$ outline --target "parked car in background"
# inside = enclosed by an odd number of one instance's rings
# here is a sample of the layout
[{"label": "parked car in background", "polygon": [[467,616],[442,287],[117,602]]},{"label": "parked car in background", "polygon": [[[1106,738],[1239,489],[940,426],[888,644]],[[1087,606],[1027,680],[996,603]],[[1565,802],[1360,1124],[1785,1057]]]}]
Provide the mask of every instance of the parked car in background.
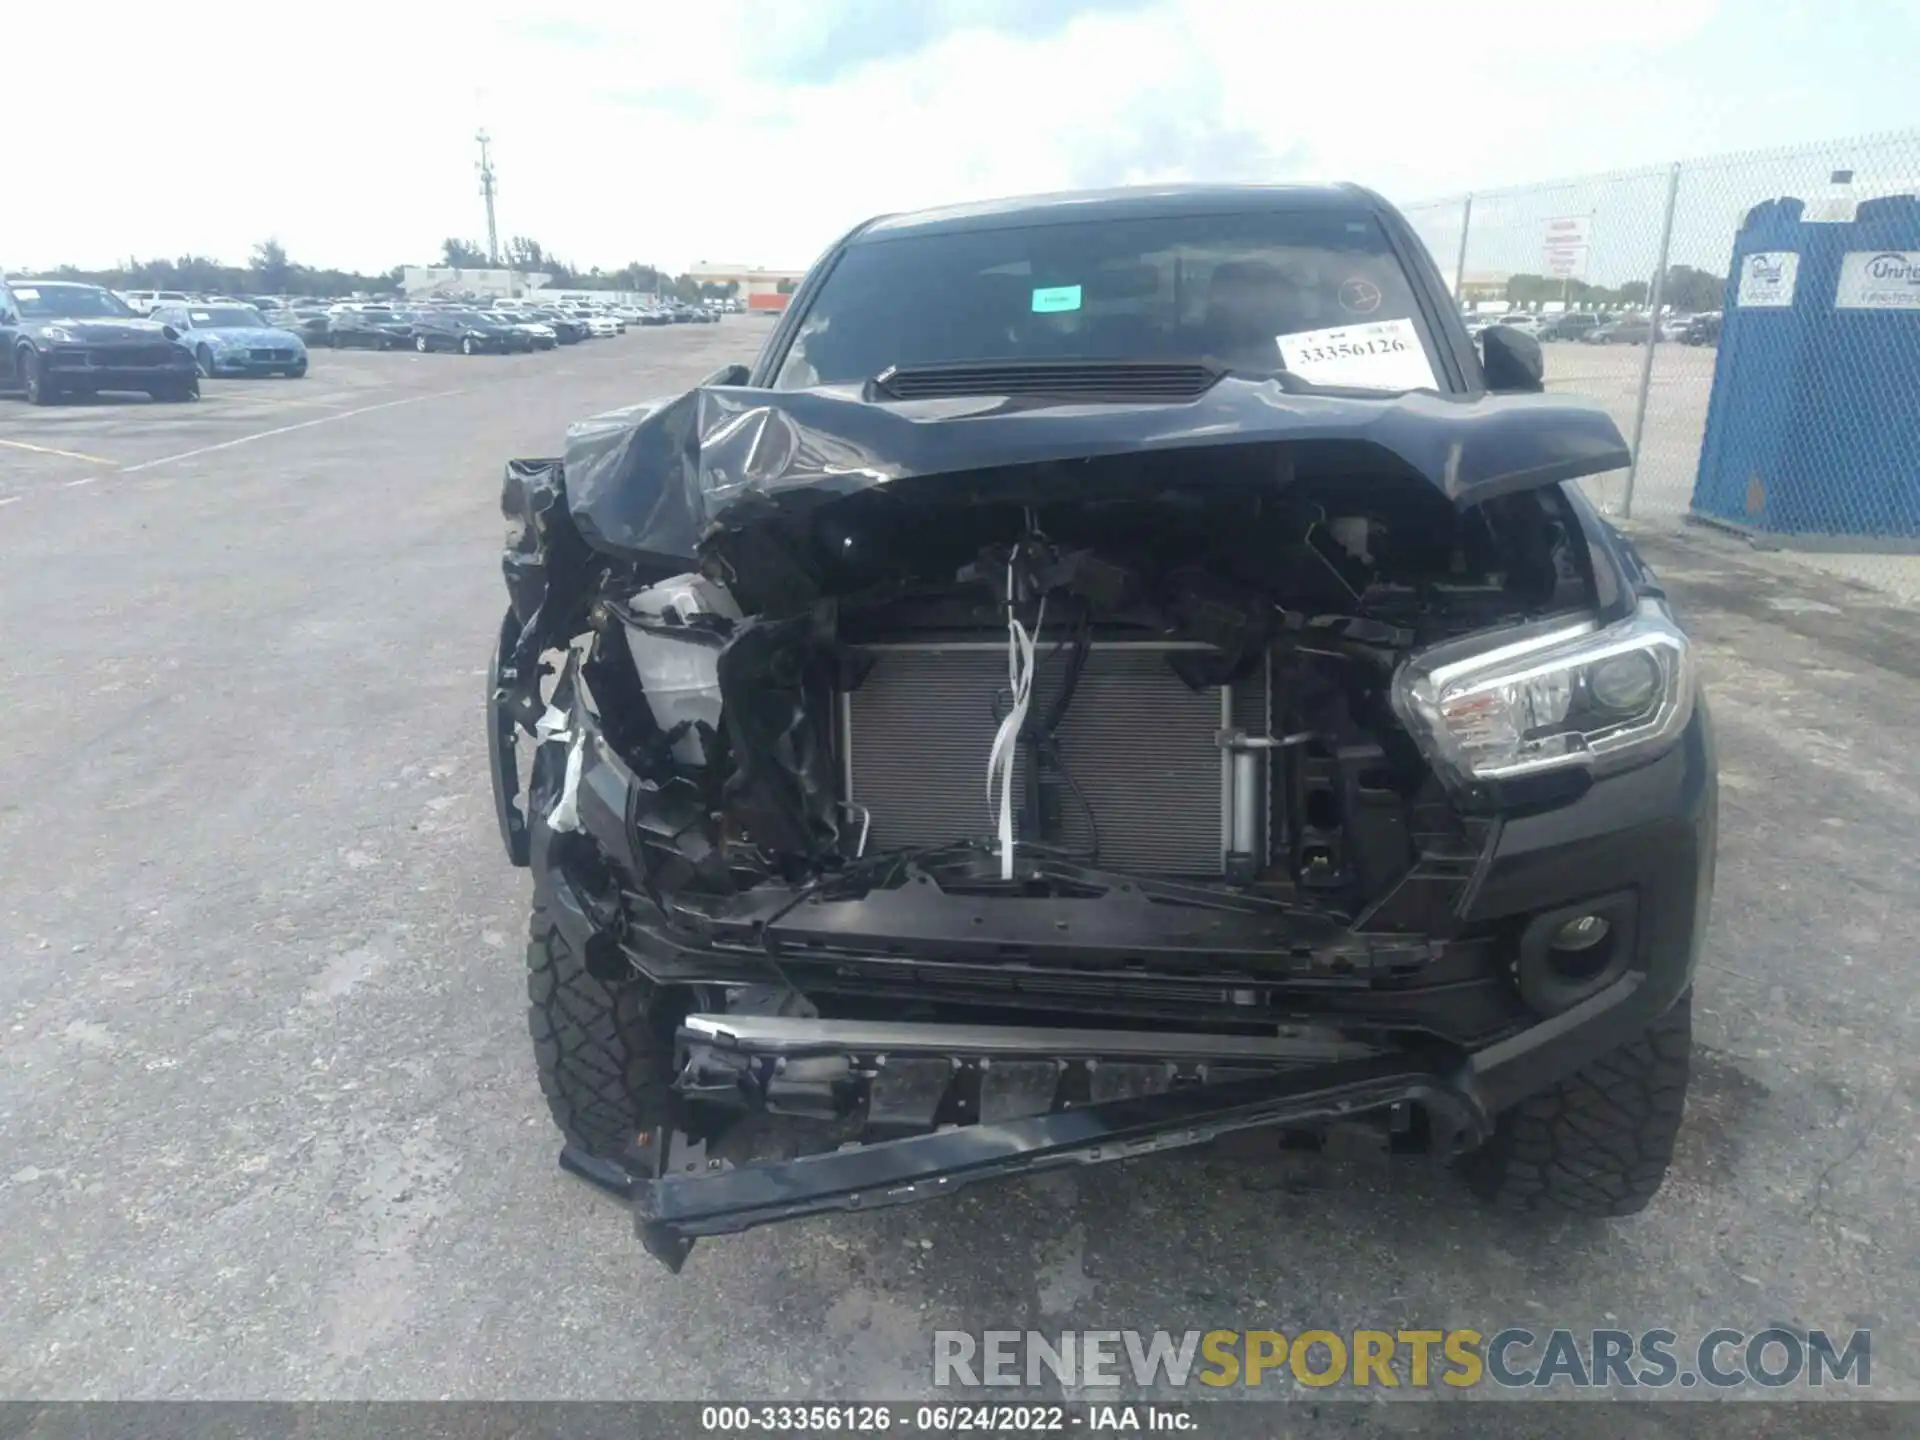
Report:
[{"label": "parked car in background", "polygon": [[554,349],[558,343],[557,332],[552,325],[516,311],[491,311],[486,313],[499,323],[526,334],[535,350]]},{"label": "parked car in background", "polygon": [[1723,320],[1722,313],[1717,311],[1696,315],[1690,318],[1680,337],[1682,342],[1691,346],[1716,346],[1720,338]]},{"label": "parked car in background", "polygon": [[555,332],[556,339],[560,345],[575,344],[588,338],[590,332],[585,322],[558,308],[537,306],[519,312],[531,321],[547,325]]},{"label": "parked car in background", "polygon": [[169,327],[139,315],[124,301],[102,286],[69,282],[17,279],[0,282],[0,387],[21,390],[30,404],[48,405],[68,396],[114,391],[143,391],[157,401],[181,402],[198,399],[200,390],[193,356]]},{"label": "parked car in background", "polygon": [[405,315],[390,305],[350,303],[334,306],[329,311],[329,343],[335,348],[359,348],[386,350],[411,347],[413,337],[410,325]]},{"label": "parked car in background", "polygon": [[326,308],[319,306],[297,306],[277,313],[269,317],[273,322],[297,335],[310,347],[329,345],[329,316]]},{"label": "parked car in background", "polygon": [[670,309],[655,305],[642,309],[639,323],[644,327],[653,327],[670,325],[674,322]]},{"label": "parked car in background", "polygon": [[1601,323],[1599,316],[1586,312],[1564,312],[1545,317],[1538,333],[1538,338],[1545,340],[1579,340]]},{"label": "parked car in background", "polygon": [[251,305],[157,305],[150,317],[175,329],[194,356],[201,376],[281,374],[293,378],[304,378],[308,369],[308,353],[304,340],[294,331],[273,326]]},{"label": "parked car in background", "polygon": [[1626,316],[1594,327],[1581,337],[1585,343],[1604,344],[1647,344],[1654,338],[1655,332],[1651,321],[1646,316]]},{"label": "parked car in background", "polygon": [[1511,312],[1493,318],[1492,322],[1534,337],[1538,338],[1543,323],[1542,317],[1526,312]]},{"label": "parked car in background", "polygon": [[583,308],[572,312],[575,317],[587,326],[589,334],[597,338],[604,338],[618,335],[622,329],[619,323],[611,317],[592,310]]},{"label": "parked car in background", "polygon": [[1679,341],[1694,317],[1690,314],[1674,314],[1663,317],[1658,323],[1657,329],[1660,341]]},{"label": "parked car in background", "polygon": [[157,304],[184,304],[195,298],[186,292],[177,290],[143,290],[124,291],[124,302],[139,315],[148,315]]},{"label": "parked car in background", "polygon": [[413,348],[418,352],[455,351],[468,355],[532,349],[531,338],[501,318],[488,317],[475,310],[459,310],[443,307],[429,307],[407,312]]}]

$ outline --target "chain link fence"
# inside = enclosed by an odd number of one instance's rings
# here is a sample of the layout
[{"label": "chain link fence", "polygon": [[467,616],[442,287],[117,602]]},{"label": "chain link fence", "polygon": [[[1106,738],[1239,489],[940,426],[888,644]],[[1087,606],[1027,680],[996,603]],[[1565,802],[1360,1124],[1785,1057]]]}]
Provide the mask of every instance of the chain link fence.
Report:
[{"label": "chain link fence", "polygon": [[1468,320],[1512,319],[1541,334],[1548,389],[1578,394],[1604,404],[1633,443],[1634,467],[1587,481],[1588,492],[1607,513],[1640,524],[1718,524],[1804,562],[1920,603],[1920,130],[1799,147],[1737,154],[1416,203],[1402,208],[1451,282]]}]

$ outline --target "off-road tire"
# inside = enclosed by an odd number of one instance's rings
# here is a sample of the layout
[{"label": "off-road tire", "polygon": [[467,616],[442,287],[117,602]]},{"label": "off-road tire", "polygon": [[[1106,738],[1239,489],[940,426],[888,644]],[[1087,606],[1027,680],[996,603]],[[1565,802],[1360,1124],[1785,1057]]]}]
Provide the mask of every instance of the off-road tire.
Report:
[{"label": "off-road tire", "polygon": [[647,1008],[647,989],[641,981],[609,983],[596,978],[537,901],[532,913],[527,954],[530,1031],[540,1083],[554,1121],[569,1142],[598,1157],[616,1158],[643,1132],[651,1130],[670,1116],[671,1038],[657,1035]]},{"label": "off-road tire", "polygon": [[1641,1036],[1598,1059],[1554,1087],[1519,1104],[1499,1117],[1493,1138],[1462,1161],[1467,1180],[1476,1194],[1502,1211],[1517,1212],[1553,1211],[1593,1217],[1628,1216],[1645,1209],[1665,1180],[1683,1114],[1691,1052],[1691,995],[1684,996]]}]

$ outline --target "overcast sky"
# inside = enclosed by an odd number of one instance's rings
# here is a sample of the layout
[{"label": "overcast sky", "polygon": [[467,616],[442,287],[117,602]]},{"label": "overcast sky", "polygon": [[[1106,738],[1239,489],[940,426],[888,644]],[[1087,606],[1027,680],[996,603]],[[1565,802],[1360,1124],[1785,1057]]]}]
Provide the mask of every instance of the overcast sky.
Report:
[{"label": "overcast sky", "polygon": [[1920,0],[1620,0],[1563,7],[1546,0],[1326,0],[713,0],[667,6],[639,0],[550,0],[543,19],[530,4],[335,3],[295,9],[209,0],[189,6],[110,4],[82,29],[58,6],[22,5],[0,35],[8,113],[41,121],[14,134],[0,161],[0,265],[16,268],[195,252],[240,262],[259,238],[277,235],[295,260],[373,270],[434,260],[444,236],[485,239],[472,136],[482,123],[494,136],[501,238],[525,233],[577,266],[719,261],[802,267],[844,227],[870,214],[963,198],[1162,179],[1363,181],[1399,201],[1680,158],[1920,125]]}]

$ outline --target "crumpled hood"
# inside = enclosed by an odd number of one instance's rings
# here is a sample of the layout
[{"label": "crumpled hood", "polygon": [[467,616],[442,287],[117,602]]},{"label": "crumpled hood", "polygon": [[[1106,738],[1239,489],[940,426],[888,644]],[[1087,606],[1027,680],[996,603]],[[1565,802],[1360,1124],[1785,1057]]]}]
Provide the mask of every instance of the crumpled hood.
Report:
[{"label": "crumpled hood", "polygon": [[159,322],[131,317],[105,317],[101,318],[35,318],[27,321],[24,328],[36,338],[52,339],[47,330],[55,328],[65,331],[83,341],[138,341],[164,338],[166,327]]},{"label": "crumpled hood", "polygon": [[236,327],[191,332],[193,337],[210,337],[214,343],[245,347],[301,348],[304,343],[299,335],[291,331],[275,328]]},{"label": "crumpled hood", "polygon": [[[1333,441],[1352,468],[1412,472],[1462,509],[1505,494],[1625,467],[1630,453],[1613,419],[1590,403],[1549,395],[1450,396],[1421,391],[1378,397],[1293,393],[1272,381],[1228,376],[1193,400],[1099,402],[977,396],[876,402],[855,386],[788,391],[713,385],[584,420],[569,428],[564,459],[569,511],[590,546],[626,559],[691,569],[701,537],[743,504],[829,498],[907,479],[1133,454],[1264,444],[1302,448]],[[1098,493],[1099,475],[1088,470],[1089,495]]]}]

